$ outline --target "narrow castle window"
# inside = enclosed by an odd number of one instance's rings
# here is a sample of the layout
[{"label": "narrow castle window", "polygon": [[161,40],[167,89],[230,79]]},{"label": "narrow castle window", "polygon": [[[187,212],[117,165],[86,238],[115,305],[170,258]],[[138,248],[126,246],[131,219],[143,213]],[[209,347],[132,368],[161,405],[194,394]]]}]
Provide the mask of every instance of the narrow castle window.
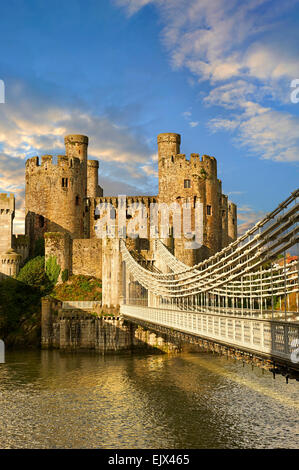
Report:
[{"label": "narrow castle window", "polygon": [[212,211],[211,205],[207,205],[207,215],[211,215]]},{"label": "narrow castle window", "polygon": [[184,188],[190,188],[191,186],[191,181],[189,179],[185,179],[187,180],[184,180]]},{"label": "narrow castle window", "polygon": [[62,178],[62,187],[67,188],[68,186],[68,178]]},{"label": "narrow castle window", "polygon": [[232,222],[234,226],[235,224],[235,219],[233,217]]},{"label": "narrow castle window", "polygon": [[43,216],[39,216],[39,227],[42,228],[44,227],[44,221],[45,223],[44,218]]},{"label": "narrow castle window", "polygon": [[78,195],[77,194],[75,201],[75,205],[78,206],[79,204],[79,200],[80,200]]}]

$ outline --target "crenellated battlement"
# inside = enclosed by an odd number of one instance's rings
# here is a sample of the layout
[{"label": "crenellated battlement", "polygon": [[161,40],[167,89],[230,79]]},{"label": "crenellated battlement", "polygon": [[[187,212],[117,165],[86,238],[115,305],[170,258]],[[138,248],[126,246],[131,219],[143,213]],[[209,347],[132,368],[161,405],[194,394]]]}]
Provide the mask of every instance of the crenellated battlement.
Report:
[{"label": "crenellated battlement", "polygon": [[16,248],[23,247],[25,246],[26,248],[29,244],[29,238],[27,235],[23,234],[15,234],[17,235],[13,235],[13,246]]},{"label": "crenellated battlement", "polygon": [[25,166],[27,172],[28,169],[32,169],[36,167],[39,167],[39,158],[40,157],[37,156],[27,159]]},{"label": "crenellated battlement", "polygon": [[213,178],[217,178],[217,163],[216,159],[212,156],[204,155],[200,156],[199,154],[192,153],[189,160],[185,154],[170,155],[166,157],[162,157],[162,161],[161,168],[164,173],[168,170],[171,172],[176,171],[180,171],[184,170],[188,171],[192,170],[193,172],[197,173],[199,177],[205,178],[208,176]]},{"label": "crenellated battlement", "polygon": [[2,264],[19,264],[21,260],[22,256],[16,252],[12,249],[9,249],[8,251],[2,254],[1,258]]},{"label": "crenellated battlement", "polygon": [[87,162],[87,166],[90,167],[92,167],[98,169],[99,167],[99,161],[97,160],[88,160]]},{"label": "crenellated battlement", "polygon": [[14,196],[11,192],[9,195],[6,193],[1,193],[0,196],[0,214],[5,214],[10,212],[14,212],[15,208],[15,201]]},{"label": "crenellated battlement", "polygon": [[33,172],[37,167],[40,171],[42,169],[47,170],[51,170],[51,168],[70,168],[79,169],[81,164],[80,158],[75,157],[71,157],[64,155],[52,156],[54,155],[42,155],[41,158],[41,163],[38,156],[30,158],[26,161],[26,172]]}]

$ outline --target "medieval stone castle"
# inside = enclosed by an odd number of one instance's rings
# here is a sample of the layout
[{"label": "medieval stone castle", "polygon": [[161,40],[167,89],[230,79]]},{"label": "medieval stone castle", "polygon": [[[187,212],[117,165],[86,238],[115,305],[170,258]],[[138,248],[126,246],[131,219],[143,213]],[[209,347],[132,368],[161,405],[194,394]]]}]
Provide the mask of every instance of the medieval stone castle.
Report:
[{"label": "medieval stone castle", "polygon": [[[119,200],[117,197],[103,196],[103,191],[98,182],[99,161],[87,159],[88,137],[81,135],[70,135],[65,138],[66,154],[55,159],[49,155],[31,158],[26,161],[25,182],[25,235],[13,235],[12,227],[15,208],[14,195],[0,194],[0,273],[4,276],[12,276],[16,275],[23,260],[34,253],[35,245],[41,238],[45,238],[45,251],[46,259],[50,256],[55,256],[61,268],[61,273],[91,275],[102,279],[107,284],[103,296],[103,303],[109,305],[117,305],[121,297],[121,259],[118,239],[98,239],[95,229],[98,219],[103,216],[97,213],[97,205],[102,203],[113,205],[117,217]],[[174,238],[172,229],[163,241],[178,259],[191,266],[215,253],[236,239],[237,235],[237,208],[222,192],[221,182],[217,177],[217,163],[215,158],[205,155],[191,154],[190,159],[180,152],[181,139],[179,134],[171,133],[158,134],[159,195],[153,196],[134,196],[123,199],[126,206],[142,203],[148,211],[151,203],[168,203],[177,202],[181,205],[187,201],[191,204],[192,229],[194,229],[194,213],[196,202],[201,201],[203,208],[203,245],[199,248],[186,249],[184,238]],[[154,242],[150,234],[148,238],[127,238],[127,246],[146,264],[155,263]],[[128,222],[131,216],[127,214]]]}]

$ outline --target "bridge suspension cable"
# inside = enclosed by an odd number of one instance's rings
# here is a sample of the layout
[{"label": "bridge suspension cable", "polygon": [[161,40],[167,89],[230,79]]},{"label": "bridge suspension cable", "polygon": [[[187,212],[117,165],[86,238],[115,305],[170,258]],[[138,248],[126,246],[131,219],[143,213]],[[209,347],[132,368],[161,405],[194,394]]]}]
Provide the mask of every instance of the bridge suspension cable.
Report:
[{"label": "bridge suspension cable", "polygon": [[[299,190],[296,190],[273,211],[230,245],[206,260],[192,267],[186,265],[173,256],[160,240],[156,240],[156,251],[166,265],[171,269],[171,273],[152,272],[140,265],[128,250],[124,241],[120,240],[122,256],[127,268],[134,278],[147,290],[157,296],[174,299],[185,298],[204,293],[210,293],[220,296],[232,297],[253,295],[261,298],[275,295],[286,294],[298,291],[298,262],[286,267],[273,266],[272,261],[276,259],[278,255],[284,252],[298,242],[299,203],[295,200],[299,195]],[[261,266],[271,262],[271,267],[265,268]]]}]

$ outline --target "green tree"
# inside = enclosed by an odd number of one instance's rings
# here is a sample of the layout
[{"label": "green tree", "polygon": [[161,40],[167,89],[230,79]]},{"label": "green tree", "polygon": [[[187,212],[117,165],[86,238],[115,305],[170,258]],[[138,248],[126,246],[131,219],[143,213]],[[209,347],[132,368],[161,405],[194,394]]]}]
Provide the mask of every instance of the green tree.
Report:
[{"label": "green tree", "polygon": [[45,271],[45,257],[39,256],[28,261],[25,265],[20,271],[16,279],[21,282],[39,290],[43,296],[49,293],[52,289],[52,285],[51,281],[49,277]]}]

